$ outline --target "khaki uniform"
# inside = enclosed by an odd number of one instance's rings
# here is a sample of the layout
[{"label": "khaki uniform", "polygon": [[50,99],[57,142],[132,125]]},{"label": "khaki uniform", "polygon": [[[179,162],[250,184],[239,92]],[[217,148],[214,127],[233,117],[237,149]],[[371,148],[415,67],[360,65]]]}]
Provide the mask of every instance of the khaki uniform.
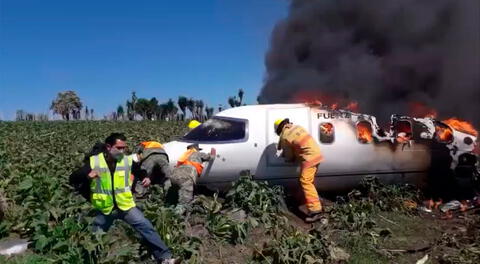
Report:
[{"label": "khaki uniform", "polygon": [[203,169],[202,163],[211,159],[211,155],[201,152],[199,152],[193,149],[190,149],[180,158],[178,164],[173,170],[171,178],[171,183],[179,187],[178,196],[179,194],[179,205],[186,205],[193,200],[193,196],[194,186]]},{"label": "khaki uniform", "polygon": [[141,159],[137,161],[140,166],[141,177],[136,177],[134,185],[134,190],[137,196],[141,197],[146,194],[147,190],[139,183],[140,179],[148,176],[153,184],[159,184],[163,183],[169,179],[171,175],[171,170],[169,164],[169,159],[167,154],[160,143],[153,141],[147,141],[139,144],[135,152],[140,155]]}]

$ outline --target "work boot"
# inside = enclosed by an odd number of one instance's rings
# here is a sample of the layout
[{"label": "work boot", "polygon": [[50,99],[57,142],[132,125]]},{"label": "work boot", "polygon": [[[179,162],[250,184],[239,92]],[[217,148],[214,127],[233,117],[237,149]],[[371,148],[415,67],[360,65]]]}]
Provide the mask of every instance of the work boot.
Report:
[{"label": "work boot", "polygon": [[181,262],[180,259],[170,258],[169,259],[165,259],[160,262],[160,264],[177,264]]},{"label": "work boot", "polygon": [[176,205],[174,209],[174,212],[178,215],[184,215],[186,212],[187,211],[187,207],[184,205]]},{"label": "work boot", "polygon": [[306,218],[305,217],[305,222],[310,223],[312,223],[320,220],[325,217],[323,217],[322,211],[318,211],[314,212],[309,212]]}]

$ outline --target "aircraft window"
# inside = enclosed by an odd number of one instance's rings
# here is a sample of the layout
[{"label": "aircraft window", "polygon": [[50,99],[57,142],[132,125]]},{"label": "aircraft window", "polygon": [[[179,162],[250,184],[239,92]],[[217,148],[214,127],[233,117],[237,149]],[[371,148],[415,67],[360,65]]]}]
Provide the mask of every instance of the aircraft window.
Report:
[{"label": "aircraft window", "polygon": [[395,125],[396,139],[398,143],[406,143],[410,140],[412,139],[412,130],[411,123],[408,121],[397,121]]},{"label": "aircraft window", "polygon": [[441,143],[451,143],[453,140],[453,132],[451,128],[445,124],[440,122],[435,122],[435,140],[436,140]]},{"label": "aircraft window", "polygon": [[361,121],[357,123],[357,138],[360,143],[365,144],[372,142],[373,138],[372,133],[373,131],[370,122],[366,121]]},{"label": "aircraft window", "polygon": [[333,143],[335,133],[333,124],[329,123],[321,123],[320,126],[320,142],[327,144]]},{"label": "aircraft window", "polygon": [[188,141],[213,142],[220,142],[240,140],[244,139],[246,136],[246,121],[238,119],[225,118],[213,118],[208,120],[199,126],[188,133],[182,139]]}]

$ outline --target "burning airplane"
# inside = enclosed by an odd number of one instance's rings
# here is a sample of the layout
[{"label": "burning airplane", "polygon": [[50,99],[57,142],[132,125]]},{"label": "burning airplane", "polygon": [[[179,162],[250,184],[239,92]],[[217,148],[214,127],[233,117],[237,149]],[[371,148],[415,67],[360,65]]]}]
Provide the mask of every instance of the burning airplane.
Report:
[{"label": "burning airplane", "polygon": [[456,119],[450,119],[442,122],[431,117],[419,118],[396,115],[392,115],[389,129],[384,129],[379,126],[374,116],[343,110],[332,109],[316,104],[264,104],[239,107],[222,111],[178,140],[165,144],[165,148],[173,165],[189,144],[198,143],[205,150],[215,150],[215,158],[206,165],[198,183],[212,190],[225,190],[241,175],[251,175],[256,180],[265,180],[273,184],[284,185],[289,191],[298,188],[299,166],[284,161],[277,152],[276,146],[278,139],[273,126],[274,120],[281,118],[289,118],[291,122],[305,127],[319,144],[324,157],[316,176],[316,185],[319,191],[342,191],[355,188],[364,176],[375,176],[387,184],[408,183],[421,187],[426,185],[428,174],[449,171],[459,179],[471,179],[473,174],[478,173],[477,164],[477,157],[474,151],[477,145],[477,131],[469,124]]}]

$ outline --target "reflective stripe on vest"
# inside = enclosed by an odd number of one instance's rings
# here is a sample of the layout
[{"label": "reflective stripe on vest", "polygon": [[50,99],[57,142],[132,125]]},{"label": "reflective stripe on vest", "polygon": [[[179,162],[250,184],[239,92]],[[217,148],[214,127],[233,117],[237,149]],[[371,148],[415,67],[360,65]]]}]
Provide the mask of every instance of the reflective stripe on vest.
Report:
[{"label": "reflective stripe on vest", "polygon": [[103,153],[100,154],[90,158],[90,164],[93,170],[99,171],[99,177],[95,178],[91,183],[91,199],[93,207],[105,214],[110,214],[114,206],[113,202],[114,198],[119,209],[125,211],[136,206],[131,192],[131,185],[133,180],[131,177],[132,156],[125,156],[122,160],[117,161],[115,171],[113,177],[112,177]]},{"label": "reflective stripe on vest", "polygon": [[197,150],[192,148],[192,149],[187,150],[179,159],[177,163],[177,167],[181,166],[182,165],[189,165],[193,166],[196,170],[198,174],[198,176],[200,176],[203,170],[203,166],[201,163],[188,160],[193,153],[197,152]]}]

